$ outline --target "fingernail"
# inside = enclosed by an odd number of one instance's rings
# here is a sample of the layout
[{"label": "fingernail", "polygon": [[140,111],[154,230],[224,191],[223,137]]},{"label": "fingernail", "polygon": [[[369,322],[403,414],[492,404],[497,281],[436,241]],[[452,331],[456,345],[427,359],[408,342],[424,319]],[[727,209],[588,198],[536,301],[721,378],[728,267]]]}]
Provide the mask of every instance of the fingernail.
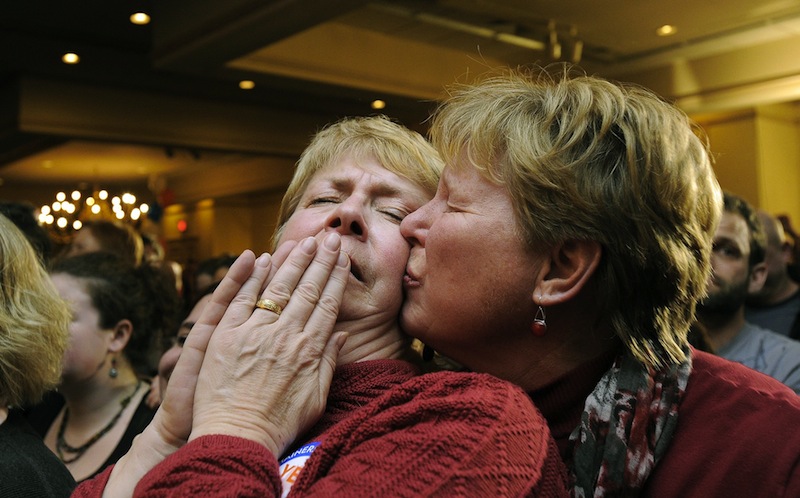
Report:
[{"label": "fingernail", "polygon": [[337,261],[337,265],[340,267],[346,267],[349,261],[349,258],[347,254],[343,252],[340,252]]},{"label": "fingernail", "polygon": [[301,245],[301,249],[305,252],[310,254],[316,251],[316,241],[313,237],[309,237],[302,241]]},{"label": "fingernail", "polygon": [[259,266],[266,266],[270,260],[271,256],[269,253],[263,253],[257,258],[256,263]]},{"label": "fingernail", "polygon": [[323,242],[325,247],[330,250],[335,250],[339,249],[340,245],[340,238],[339,234],[335,232],[332,232],[326,236]]}]

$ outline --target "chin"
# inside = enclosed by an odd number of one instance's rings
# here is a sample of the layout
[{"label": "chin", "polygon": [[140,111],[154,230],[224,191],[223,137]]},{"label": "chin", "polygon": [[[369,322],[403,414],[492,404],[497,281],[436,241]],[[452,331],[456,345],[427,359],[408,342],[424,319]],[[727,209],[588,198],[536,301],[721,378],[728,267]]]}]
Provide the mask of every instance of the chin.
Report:
[{"label": "chin", "polygon": [[399,317],[399,322],[402,330],[408,335],[424,342],[426,340],[420,335],[424,335],[425,328],[421,326],[421,322],[415,319],[413,313],[404,306]]}]

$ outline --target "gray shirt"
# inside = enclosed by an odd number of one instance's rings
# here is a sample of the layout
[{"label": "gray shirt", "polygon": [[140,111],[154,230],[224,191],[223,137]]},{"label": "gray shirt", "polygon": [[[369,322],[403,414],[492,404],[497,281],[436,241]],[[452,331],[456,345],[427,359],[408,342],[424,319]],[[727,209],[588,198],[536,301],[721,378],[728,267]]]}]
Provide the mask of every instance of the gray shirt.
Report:
[{"label": "gray shirt", "polygon": [[794,323],[800,313],[800,291],[789,298],[782,302],[771,306],[760,307],[747,305],[745,308],[745,318],[749,322],[784,336],[789,336]]},{"label": "gray shirt", "polygon": [[800,342],[788,338],[771,331],[746,322],[739,334],[730,342],[715,352],[719,356],[742,364],[774,378],[792,388],[796,393],[800,394]]}]

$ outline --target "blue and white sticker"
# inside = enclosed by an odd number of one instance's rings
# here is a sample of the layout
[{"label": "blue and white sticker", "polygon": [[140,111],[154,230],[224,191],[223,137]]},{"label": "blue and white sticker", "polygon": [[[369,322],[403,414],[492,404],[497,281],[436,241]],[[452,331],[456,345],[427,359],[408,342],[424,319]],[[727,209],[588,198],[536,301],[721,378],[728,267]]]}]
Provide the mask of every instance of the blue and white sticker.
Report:
[{"label": "blue and white sticker", "polygon": [[282,484],[282,498],[286,498],[292,487],[296,481],[306,462],[310,457],[313,452],[321,443],[316,441],[304,445],[280,461],[279,468]]}]

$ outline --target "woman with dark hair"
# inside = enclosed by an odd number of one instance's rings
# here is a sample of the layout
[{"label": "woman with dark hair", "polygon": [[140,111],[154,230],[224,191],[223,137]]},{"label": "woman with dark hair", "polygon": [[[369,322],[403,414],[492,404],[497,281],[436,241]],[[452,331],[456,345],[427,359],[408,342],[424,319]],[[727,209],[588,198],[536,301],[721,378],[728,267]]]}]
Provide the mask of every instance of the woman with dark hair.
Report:
[{"label": "woman with dark hair", "polygon": [[174,285],[159,271],[146,264],[136,268],[110,253],[98,252],[67,258],[56,262],[51,271],[51,278],[60,295],[71,305],[70,342],[64,357],[59,393],[64,397],[52,397],[31,412],[30,420],[43,436],[46,445],[58,455],[78,481],[91,477],[122,456],[130,446],[134,437],[149,423],[154,413],[143,401],[149,388],[149,354],[154,344],[160,344],[164,333],[174,331],[174,318],[178,309],[178,300]]}]

